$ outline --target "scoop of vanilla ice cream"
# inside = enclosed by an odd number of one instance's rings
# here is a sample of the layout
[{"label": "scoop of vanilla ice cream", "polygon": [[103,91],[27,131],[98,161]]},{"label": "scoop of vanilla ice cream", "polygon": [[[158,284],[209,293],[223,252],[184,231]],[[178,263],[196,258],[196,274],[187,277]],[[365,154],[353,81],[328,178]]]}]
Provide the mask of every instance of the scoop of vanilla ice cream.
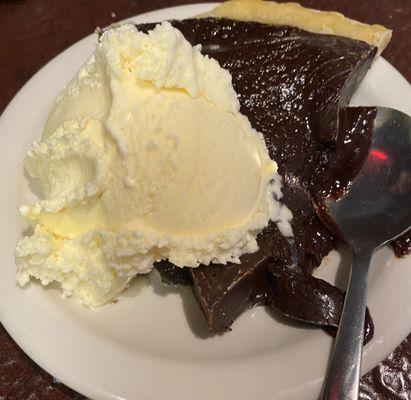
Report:
[{"label": "scoop of vanilla ice cream", "polygon": [[44,199],[37,204],[21,206],[21,211],[35,226],[34,235],[23,239],[16,247],[17,279],[23,286],[33,277],[46,284],[54,281],[60,283],[64,295],[73,295],[89,307],[95,307],[114,299],[136,274],[149,272],[155,262],[166,259],[178,266],[196,267],[200,264],[238,262],[240,255],[257,251],[256,235],[273,219],[287,236],[291,234],[289,222],[293,215],[277,202],[281,194],[276,163],[270,159],[262,136],[252,128],[247,118],[239,112],[239,103],[231,82],[231,75],[214,60],[201,54],[201,47],[192,47],[179,31],[165,21],[146,35],[130,24],[104,31],[94,54],[60,96],[46,123],[41,142],[34,142],[25,160],[25,167],[31,176],[40,180],[44,189]]}]

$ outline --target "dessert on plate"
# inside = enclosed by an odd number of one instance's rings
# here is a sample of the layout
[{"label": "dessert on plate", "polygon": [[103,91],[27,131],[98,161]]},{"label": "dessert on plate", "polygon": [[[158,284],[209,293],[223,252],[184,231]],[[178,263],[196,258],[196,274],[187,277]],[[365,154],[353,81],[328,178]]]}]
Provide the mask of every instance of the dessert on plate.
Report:
[{"label": "dessert on plate", "polygon": [[[114,300],[136,275],[157,268],[164,281],[191,286],[211,332],[223,333],[243,311],[259,303],[294,319],[305,321],[333,330],[337,327],[344,293],[310,273],[339,241],[316,215],[316,206],[321,199],[341,193],[358,171],[367,154],[375,116],[375,107],[347,107],[351,96],[373,62],[389,42],[392,33],[382,26],[362,24],[335,13],[307,9],[295,4],[253,0],[225,2],[206,15],[190,19],[152,24],[115,26],[102,32],[95,53],[61,94],[46,123],[41,141],[34,143],[25,160],[26,170],[44,185],[44,199],[37,204],[23,206],[20,211],[34,224],[34,234],[19,242],[16,249],[18,280],[22,286],[34,277],[43,283],[58,282],[66,296],[73,296],[92,308]],[[410,251],[410,236],[398,239],[394,246],[403,256]],[[372,336],[372,320],[367,318],[367,340]]]}]

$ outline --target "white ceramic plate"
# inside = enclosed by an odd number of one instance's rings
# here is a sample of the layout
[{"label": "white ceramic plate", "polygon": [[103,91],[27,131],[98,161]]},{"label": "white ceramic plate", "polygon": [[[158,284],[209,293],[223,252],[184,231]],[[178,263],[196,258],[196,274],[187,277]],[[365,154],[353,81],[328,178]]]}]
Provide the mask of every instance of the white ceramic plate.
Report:
[{"label": "white ceramic plate", "polygon": [[[92,312],[73,301],[61,298],[58,291],[33,284],[23,291],[15,284],[14,247],[27,225],[18,214],[17,207],[23,203],[32,200],[22,168],[23,159],[31,141],[39,137],[44,120],[60,90],[92,52],[97,38],[93,35],[82,40],[59,55],[34,76],[15,97],[0,119],[0,218],[2,229],[0,235],[0,318],[5,327],[21,347],[42,367],[69,386],[95,399],[158,399],[162,398],[183,400],[238,399],[314,399],[319,390],[332,340],[320,330],[290,326],[281,319],[274,319],[261,307],[248,312],[235,322],[233,331],[219,337],[208,337],[204,319],[189,291],[164,288],[153,273],[152,278],[140,278],[124,295],[120,302]],[[411,330],[411,270],[410,259],[397,260],[389,248],[384,248],[374,257],[369,286],[369,304],[376,326],[374,339],[365,349],[364,372],[373,367],[389,353]],[[380,58],[372,67],[353,100],[354,104],[391,106],[411,114],[411,89],[407,81],[389,64]],[[212,6],[203,4],[166,9],[135,17],[135,22],[152,22],[164,19],[189,17],[208,9]],[[334,253],[328,256],[316,274],[343,285],[347,269],[339,254]]]}]

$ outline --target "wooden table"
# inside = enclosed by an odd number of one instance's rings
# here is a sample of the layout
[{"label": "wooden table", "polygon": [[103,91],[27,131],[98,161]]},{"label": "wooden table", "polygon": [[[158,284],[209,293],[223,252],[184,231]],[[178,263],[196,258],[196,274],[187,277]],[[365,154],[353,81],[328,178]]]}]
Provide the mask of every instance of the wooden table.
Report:
[{"label": "wooden table", "polygon": [[[53,57],[72,44],[94,31],[97,26],[101,27],[130,16],[164,7],[199,2],[194,0],[7,0],[0,0],[0,69],[1,73],[0,86],[0,111],[2,111],[17,92],[32,75]],[[299,0],[303,5],[319,9],[340,11],[347,16],[369,23],[380,23],[395,30],[392,41],[383,56],[389,61],[410,81],[411,77],[411,0]],[[47,399],[85,399],[82,395],[77,394],[56,380],[40,368],[22,352],[0,324],[0,400]],[[361,388],[361,399],[372,400],[411,400],[411,334],[393,352],[387,359],[362,379]]]}]

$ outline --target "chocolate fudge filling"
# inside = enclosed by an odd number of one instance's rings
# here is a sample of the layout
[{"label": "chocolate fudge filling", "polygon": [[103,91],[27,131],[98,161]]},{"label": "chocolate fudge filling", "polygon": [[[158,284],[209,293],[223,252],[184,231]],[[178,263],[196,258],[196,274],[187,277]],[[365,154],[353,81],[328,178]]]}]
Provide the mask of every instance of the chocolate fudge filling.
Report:
[{"label": "chocolate fudge filling", "polygon": [[[311,33],[296,28],[213,18],[172,21],[173,26],[180,30],[192,45],[201,44],[203,53],[214,58],[231,73],[241,106],[241,112],[247,116],[255,129],[263,134],[271,157],[278,163],[280,173],[283,177],[283,200],[293,213],[292,225],[294,236],[291,240],[281,235],[274,223],[270,223],[258,237],[259,251],[242,256],[240,264],[202,266],[195,269],[176,271],[170,264],[162,263],[158,268],[164,279],[192,284],[194,294],[207,319],[211,332],[222,332],[228,329],[236,317],[246,309],[257,304],[270,304],[275,309],[297,320],[300,314],[291,305],[291,291],[286,289],[286,280],[278,278],[280,272],[287,275],[298,288],[296,276],[311,284],[298,286],[306,291],[308,287],[324,298],[330,295],[335,305],[342,301],[342,292],[308,277],[312,271],[337,243],[337,238],[318,218],[314,205],[317,197],[339,192],[355,176],[367,154],[375,111],[372,107],[344,108],[375,57],[376,49],[363,42],[336,36]],[[339,317],[340,307],[334,307],[337,314],[330,320],[322,303],[313,301],[312,296],[301,295],[298,303],[305,320],[321,325],[335,326]],[[142,31],[153,29],[154,23],[137,26]],[[290,268],[298,269],[298,274],[287,273]]]},{"label": "chocolate fudge filling", "polygon": [[[273,294],[268,301],[269,306],[274,310],[289,318],[321,327],[328,333],[334,336],[337,332],[339,322],[344,302],[344,293],[326,281],[316,278],[297,267],[293,268],[279,268],[278,264],[274,264],[270,269],[272,275],[271,292]],[[365,322],[364,345],[371,339],[374,332],[374,326],[368,308],[366,310]]]}]

